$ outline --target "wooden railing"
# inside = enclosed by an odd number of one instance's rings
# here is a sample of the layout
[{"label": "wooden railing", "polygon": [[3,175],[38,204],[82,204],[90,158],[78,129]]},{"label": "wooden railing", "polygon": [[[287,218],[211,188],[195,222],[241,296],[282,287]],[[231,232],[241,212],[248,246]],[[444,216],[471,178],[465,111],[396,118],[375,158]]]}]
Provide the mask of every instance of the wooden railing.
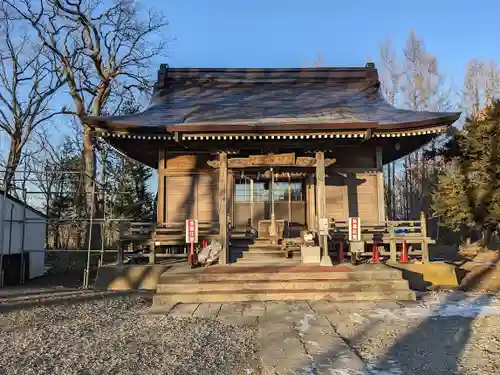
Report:
[{"label": "wooden railing", "polygon": [[[429,256],[428,245],[435,242],[427,236],[426,218],[422,211],[419,220],[386,221],[381,224],[364,224],[361,221],[361,239],[367,244],[371,244],[375,243],[379,248],[380,253],[383,257],[389,255],[392,261],[397,261],[397,247],[405,242],[408,246],[408,252],[410,256],[421,256],[423,262],[429,262]],[[348,236],[348,222],[344,221],[335,221],[331,219],[329,224],[330,235],[333,242],[340,241],[346,241]],[[412,245],[420,245],[420,250],[414,250]],[[365,251],[362,255],[371,255],[371,251]],[[384,248],[389,246],[389,252]]]}]

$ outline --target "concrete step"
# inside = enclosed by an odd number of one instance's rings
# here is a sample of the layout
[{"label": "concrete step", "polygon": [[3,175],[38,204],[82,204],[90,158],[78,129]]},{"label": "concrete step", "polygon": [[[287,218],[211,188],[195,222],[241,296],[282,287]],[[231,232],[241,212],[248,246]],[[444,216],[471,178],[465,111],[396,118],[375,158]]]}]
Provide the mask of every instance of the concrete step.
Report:
[{"label": "concrete step", "polygon": [[249,250],[245,252],[243,252],[243,258],[248,259],[261,259],[278,258],[283,259],[281,258],[286,258],[287,254],[286,252],[280,250],[278,251],[272,251],[252,250],[254,251]]},{"label": "concrete step", "polygon": [[242,250],[246,250],[250,247],[248,245],[242,244],[231,244],[230,247],[230,249]]},{"label": "concrete step", "polygon": [[[290,259],[279,259],[275,260],[276,266],[276,272],[272,272],[273,265],[267,266],[267,262],[248,260],[245,262],[245,258],[239,258],[238,263],[243,262],[249,263],[240,269],[245,272],[238,272],[239,265],[232,266],[235,271],[228,273],[205,273],[201,272],[196,274],[172,273],[168,273],[161,277],[159,283],[174,283],[184,279],[187,282],[213,282],[217,281],[222,282],[239,280],[242,281],[259,281],[263,280],[276,281],[299,280],[371,280],[375,281],[386,280],[395,280],[402,279],[402,272],[396,269],[374,270],[366,270],[362,272],[319,271],[303,272],[287,272],[282,270],[278,265],[282,266],[284,262],[295,262]],[[268,272],[260,272],[263,266],[272,269]]]},{"label": "concrete step", "polygon": [[278,252],[285,253],[285,251],[280,247],[248,247],[248,252],[257,253],[263,253],[261,254],[270,253],[274,253]]},{"label": "concrete step", "polygon": [[274,237],[261,237],[254,239],[254,241],[257,244],[264,244],[268,243],[269,244],[274,241],[279,241]]},{"label": "concrete step", "polygon": [[247,247],[249,247],[249,249],[262,249],[277,250],[281,250],[283,247],[281,245],[265,244],[251,244]]},{"label": "concrete step", "polygon": [[288,259],[285,257],[274,258],[268,257],[247,257],[246,258],[244,254],[237,260],[236,265],[255,266],[266,266],[273,265],[277,266],[281,265]]},{"label": "concrete step", "polygon": [[227,292],[221,293],[208,292],[190,293],[170,293],[156,294],[153,299],[153,305],[154,307],[176,303],[234,302],[257,301],[309,300],[321,300],[323,299],[331,301],[375,301],[379,300],[398,301],[416,300],[415,293],[409,290],[395,291],[361,291],[339,290],[312,290],[289,291],[277,290],[255,291],[236,291],[229,294]]},{"label": "concrete step", "polygon": [[226,292],[241,291],[261,291],[274,290],[289,291],[312,290],[320,291],[331,290],[368,291],[370,292],[379,291],[381,292],[386,291],[408,290],[409,286],[408,281],[402,279],[400,280],[390,280],[375,282],[368,280],[350,281],[352,280],[324,280],[318,281],[304,280],[282,281],[257,281],[249,282],[238,280],[222,282],[206,282],[200,283],[194,282],[186,282],[182,281],[169,284],[159,284],[157,287],[157,294],[168,293],[179,293],[218,292],[222,293]]}]

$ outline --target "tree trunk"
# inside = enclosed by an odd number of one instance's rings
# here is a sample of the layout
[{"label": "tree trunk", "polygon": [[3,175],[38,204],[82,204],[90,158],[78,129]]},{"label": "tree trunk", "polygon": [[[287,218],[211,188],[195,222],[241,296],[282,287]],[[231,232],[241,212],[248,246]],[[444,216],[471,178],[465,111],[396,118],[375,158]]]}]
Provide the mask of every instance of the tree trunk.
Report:
[{"label": "tree trunk", "polygon": [[100,225],[93,224],[91,225],[90,220],[94,218],[99,217],[97,199],[98,194],[95,181],[96,175],[96,156],[93,147],[93,136],[91,128],[84,124],[83,143],[84,182],[85,203],[86,211],[86,216],[88,220],[87,225],[88,230],[86,230],[87,237],[91,236],[91,238],[86,238],[85,243],[88,247],[89,243],[91,239],[90,247],[94,249],[100,248],[101,242],[101,236]]},{"label": "tree trunk", "polygon": [[21,156],[21,136],[15,133],[11,138],[9,154],[5,171],[3,184],[4,190],[5,188],[8,194],[12,189],[15,183],[15,173],[19,164]]},{"label": "tree trunk", "polygon": [[481,233],[481,246],[486,250],[491,241],[492,233],[492,228],[488,225],[484,227],[483,226]]}]

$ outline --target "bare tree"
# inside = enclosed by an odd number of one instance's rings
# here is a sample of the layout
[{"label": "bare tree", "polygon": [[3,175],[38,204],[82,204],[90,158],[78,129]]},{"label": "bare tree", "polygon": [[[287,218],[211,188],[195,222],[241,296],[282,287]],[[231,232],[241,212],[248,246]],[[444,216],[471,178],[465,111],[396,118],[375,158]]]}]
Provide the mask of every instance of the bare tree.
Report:
[{"label": "bare tree", "polygon": [[314,60],[313,61],[311,66],[314,67],[323,67],[326,65],[324,57],[322,51],[318,51]]},{"label": "bare tree", "polygon": [[[427,51],[422,38],[418,37],[412,29],[409,35],[400,55],[396,53],[389,39],[379,45],[381,84],[382,92],[389,103],[395,106],[407,108],[418,111],[426,110],[437,111],[444,110],[449,107],[450,88],[445,78],[438,69],[437,58]],[[415,216],[419,210],[426,209],[430,196],[430,187],[435,179],[434,163],[429,163],[424,157],[424,150],[420,149],[405,157],[403,161],[388,166],[386,170],[386,177],[389,193],[387,197],[389,212],[393,217],[397,214],[404,217]],[[435,148],[434,141],[430,147]],[[400,176],[395,175],[398,169]],[[396,194],[402,195],[396,198]]]},{"label": "bare tree", "polygon": [[[400,92],[400,85],[401,73],[397,61],[397,57],[392,45],[391,41],[388,37],[383,44],[379,44],[379,51],[381,62],[382,62],[380,71],[381,81],[381,89],[384,96],[391,105],[396,106],[397,104],[397,98]],[[387,186],[385,199],[387,210],[387,216],[392,220],[396,215],[396,206],[395,174],[396,162],[387,165],[386,170],[386,186]]]},{"label": "bare tree", "polygon": [[10,13],[4,4],[0,8],[0,34],[4,35],[0,43],[0,128],[10,141],[8,155],[4,165],[5,171],[3,178],[3,186],[8,191],[12,190],[16,170],[21,163],[26,146],[33,132],[38,126],[58,113],[49,107],[50,100],[58,89],[65,83],[64,79],[55,71],[44,53],[43,47],[37,46],[30,42],[30,34],[23,29],[23,23],[14,19],[11,11]]},{"label": "bare tree", "polygon": [[72,108],[64,108],[64,112],[76,116],[83,127],[83,156],[85,172],[85,189],[88,209],[96,204],[92,198],[96,174],[96,158],[93,146],[93,130],[84,122],[87,115],[97,116],[102,115],[104,109],[119,108],[121,101],[148,91],[151,86],[151,74],[152,58],[163,55],[168,41],[162,33],[167,24],[162,15],[149,11],[144,18],[136,7],[134,0],[114,0],[110,7],[105,7],[97,0],[4,0],[21,18],[29,22],[43,46],[50,54],[53,65],[62,73],[72,104]]},{"label": "bare tree", "polygon": [[400,92],[401,71],[397,61],[397,57],[392,45],[391,41],[388,37],[384,43],[379,44],[379,52],[382,65],[381,69],[379,69],[381,78],[381,88],[385,98],[391,105],[395,106],[397,103],[397,97]]},{"label": "bare tree", "polygon": [[[35,140],[40,151],[36,158],[28,157],[27,159],[32,168],[34,177],[32,181],[33,187],[40,193],[39,198],[43,199],[43,204],[47,218],[56,219],[48,224],[46,238],[46,246],[58,249],[71,247],[81,249],[85,231],[85,225],[80,221],[71,219],[79,219],[83,217],[82,212],[85,208],[82,185],[83,185],[82,140],[81,126],[73,121],[71,125],[73,132],[54,143],[53,136],[42,127],[37,133]],[[69,221],[58,221],[62,219]]]},{"label": "bare tree", "polygon": [[477,59],[472,59],[468,63],[464,81],[464,86],[462,94],[462,103],[463,109],[468,116],[476,116],[482,109],[491,105],[494,99],[500,97],[500,70],[493,61],[485,61]]},{"label": "bare tree", "polygon": [[[402,90],[405,107],[418,111],[427,110],[436,111],[443,110],[449,107],[450,90],[446,84],[444,76],[439,72],[437,58],[427,51],[422,38],[418,38],[412,29],[403,50],[404,58],[402,84]],[[407,194],[408,198],[408,215],[415,216],[417,212],[427,207],[429,202],[429,188],[430,182],[428,178],[430,174],[426,167],[426,161],[424,157],[424,150],[420,149],[407,156],[405,160]]]}]

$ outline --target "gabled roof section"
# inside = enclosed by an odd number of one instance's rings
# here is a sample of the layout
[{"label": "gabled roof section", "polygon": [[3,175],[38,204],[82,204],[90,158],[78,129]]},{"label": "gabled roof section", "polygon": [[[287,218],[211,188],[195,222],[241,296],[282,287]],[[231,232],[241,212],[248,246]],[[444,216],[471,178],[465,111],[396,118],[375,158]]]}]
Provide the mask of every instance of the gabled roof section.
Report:
[{"label": "gabled roof section", "polygon": [[3,196],[5,195],[6,199],[7,199],[18,204],[22,206],[26,205],[26,209],[27,209],[40,216],[48,220],[48,216],[44,213],[37,209],[27,204],[20,199],[14,196],[9,193],[5,194],[5,192],[4,188],[0,186],[0,202],[3,201]]},{"label": "gabled roof section", "polygon": [[448,126],[458,119],[460,113],[422,112],[398,109],[388,104],[381,95],[378,74],[373,63],[361,68],[252,69],[174,69],[161,65],[153,97],[148,108],[141,113],[133,115],[105,117],[89,117],[85,120],[96,128],[142,133],[189,132],[204,131],[208,132],[247,131],[279,131],[339,129],[361,129],[376,128],[381,130],[404,129],[433,126]]}]

